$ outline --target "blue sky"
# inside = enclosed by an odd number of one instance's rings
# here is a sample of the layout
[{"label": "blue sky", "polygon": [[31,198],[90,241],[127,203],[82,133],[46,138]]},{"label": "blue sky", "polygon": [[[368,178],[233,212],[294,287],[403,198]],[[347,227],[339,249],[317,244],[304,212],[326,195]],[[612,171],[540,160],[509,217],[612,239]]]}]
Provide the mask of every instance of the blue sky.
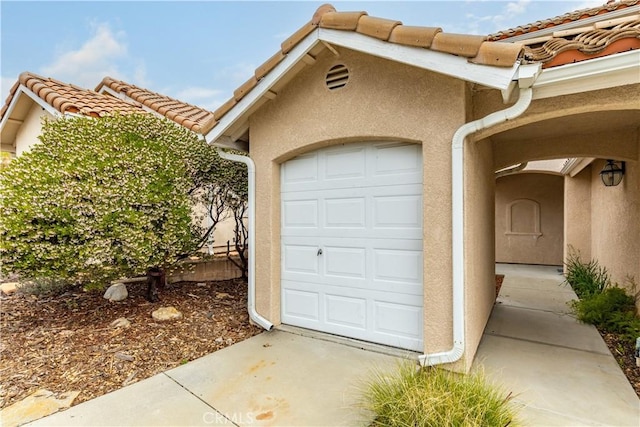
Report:
[{"label": "blue sky", "polygon": [[[3,102],[20,72],[29,71],[92,89],[107,75],[213,110],[231,96],[234,89],[250,77],[255,68],[275,53],[281,42],[309,20],[322,1],[140,1],[136,2],[94,1],[16,1],[0,0],[0,7],[0,94]],[[601,5],[607,0],[547,1],[516,0],[512,1],[479,1],[358,1],[332,1],[338,11],[365,10],[372,16],[401,20],[405,25],[439,26],[446,32],[474,34],[487,34],[582,8]]]}]

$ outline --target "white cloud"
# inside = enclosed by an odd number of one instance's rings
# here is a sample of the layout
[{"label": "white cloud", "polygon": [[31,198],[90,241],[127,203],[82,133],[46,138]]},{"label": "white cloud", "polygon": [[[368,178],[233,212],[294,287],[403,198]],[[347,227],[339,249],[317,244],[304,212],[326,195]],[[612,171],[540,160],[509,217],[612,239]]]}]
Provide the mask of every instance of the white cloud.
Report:
[{"label": "white cloud", "polygon": [[60,52],[52,63],[44,66],[39,70],[40,74],[83,87],[92,89],[97,86],[104,77],[108,76],[144,87],[148,86],[150,82],[147,76],[145,63],[138,58],[133,58],[128,49],[125,31],[114,32],[108,23],[96,23],[91,26],[91,35],[82,45],[76,48]]},{"label": "white cloud", "polygon": [[506,29],[507,27],[522,24],[525,22],[515,22],[514,19],[526,14],[531,3],[531,0],[519,0],[504,3],[504,4],[499,12],[491,15],[478,16],[470,13],[465,15],[468,24],[464,27],[460,27],[461,32],[475,34],[488,34],[497,31]]}]

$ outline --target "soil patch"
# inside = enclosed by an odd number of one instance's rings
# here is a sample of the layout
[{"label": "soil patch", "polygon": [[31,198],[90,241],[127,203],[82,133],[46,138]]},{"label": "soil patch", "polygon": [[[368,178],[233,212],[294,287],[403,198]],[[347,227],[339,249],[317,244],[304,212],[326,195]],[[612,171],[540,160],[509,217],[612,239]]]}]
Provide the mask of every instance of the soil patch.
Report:
[{"label": "soil patch", "polygon": [[640,367],[636,366],[634,350],[634,346],[630,344],[627,340],[623,340],[618,334],[606,333],[599,331],[610,351],[617,361],[619,365],[637,394],[640,398]]},{"label": "soil patch", "polygon": [[[148,303],[144,296],[147,287],[143,284],[128,284],[129,296],[126,300],[116,303],[105,300],[100,293],[90,293],[77,289],[56,297],[40,298],[19,293],[0,297],[0,385],[0,408],[5,407],[43,388],[54,392],[81,391],[73,405],[86,401],[206,355],[260,333],[261,328],[250,325],[246,309],[247,284],[240,280],[200,283],[189,282],[175,283],[160,291],[160,302]],[[184,315],[181,319],[163,322],[153,320],[151,312],[163,306],[173,306]],[[132,324],[128,327],[115,327],[110,324],[122,316]]]}]

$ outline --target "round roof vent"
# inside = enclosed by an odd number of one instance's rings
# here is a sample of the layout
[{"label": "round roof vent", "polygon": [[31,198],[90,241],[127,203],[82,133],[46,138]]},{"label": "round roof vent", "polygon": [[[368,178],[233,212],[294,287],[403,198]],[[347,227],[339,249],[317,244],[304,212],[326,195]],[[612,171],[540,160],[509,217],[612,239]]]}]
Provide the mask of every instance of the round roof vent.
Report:
[{"label": "round roof vent", "polygon": [[349,71],[346,66],[342,64],[339,64],[332,67],[328,72],[326,76],[325,83],[329,90],[336,90],[341,88],[345,86],[349,79]]}]

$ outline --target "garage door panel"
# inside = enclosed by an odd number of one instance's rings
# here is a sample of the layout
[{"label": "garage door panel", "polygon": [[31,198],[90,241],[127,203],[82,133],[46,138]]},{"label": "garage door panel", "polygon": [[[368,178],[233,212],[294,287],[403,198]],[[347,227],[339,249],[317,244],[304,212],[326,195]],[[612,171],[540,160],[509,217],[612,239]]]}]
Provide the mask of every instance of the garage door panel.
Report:
[{"label": "garage door panel", "polygon": [[348,297],[341,295],[326,294],[325,299],[325,322],[333,325],[359,329],[363,331],[366,331],[367,307],[367,302],[365,298]]},{"label": "garage door panel", "polygon": [[403,175],[416,173],[422,171],[421,153],[422,145],[414,144],[400,144],[386,145],[372,145],[373,155],[375,159],[373,163],[374,167],[373,172],[373,176],[385,175],[383,176],[396,175]]},{"label": "garage door panel", "polygon": [[366,178],[366,147],[354,147],[352,148],[345,148],[326,151],[320,161],[324,166],[324,171],[323,180],[333,181],[326,184],[331,186],[336,185],[335,180],[349,180],[358,179],[362,180]]},{"label": "garage door panel", "polygon": [[318,199],[313,200],[287,200],[283,201],[282,216],[283,219],[282,224],[283,228],[287,229],[304,228],[310,228],[317,229],[319,222]]},{"label": "garage door panel", "polygon": [[324,272],[325,276],[331,277],[339,279],[351,278],[362,279],[366,279],[366,248],[362,247],[351,247],[329,246],[325,245],[323,250]]},{"label": "garage door panel", "polygon": [[281,230],[282,258],[282,319],[284,323],[418,351],[422,350],[423,297],[422,274],[422,175],[421,146],[412,144],[370,143],[327,148],[304,156],[290,167],[288,162],[282,166],[281,188],[282,210]]},{"label": "garage door panel", "polygon": [[286,287],[283,291],[283,313],[289,318],[297,318],[304,319],[308,321],[318,322],[320,310],[320,294],[316,291],[310,290],[288,289]]},{"label": "garage door panel", "polygon": [[319,271],[319,261],[317,253],[318,248],[315,246],[287,244],[283,246],[283,271],[285,274],[290,273],[302,273],[308,275],[318,275]]},{"label": "garage door panel", "polygon": [[323,203],[325,215],[324,216],[324,226],[328,228],[355,228],[364,229],[366,226],[366,199],[363,197],[349,197],[345,198],[325,198]]},{"label": "garage door panel", "polygon": [[282,181],[284,185],[307,184],[317,182],[319,177],[318,172],[318,158],[316,153],[309,154],[300,156],[285,163],[282,167]]},{"label": "garage door panel", "polygon": [[373,198],[373,210],[374,214],[373,225],[374,228],[399,228],[422,229],[422,197],[419,195],[412,194],[410,195],[378,196]]},{"label": "garage door panel", "polygon": [[407,282],[420,285],[422,282],[422,273],[423,269],[422,256],[422,251],[418,250],[379,249],[378,249],[374,249],[374,279],[382,281],[403,282]]},{"label": "garage door panel", "polygon": [[374,328],[377,333],[416,339],[422,339],[423,323],[423,312],[422,307],[398,303],[392,303],[384,301],[375,301],[373,305],[374,309]]}]

